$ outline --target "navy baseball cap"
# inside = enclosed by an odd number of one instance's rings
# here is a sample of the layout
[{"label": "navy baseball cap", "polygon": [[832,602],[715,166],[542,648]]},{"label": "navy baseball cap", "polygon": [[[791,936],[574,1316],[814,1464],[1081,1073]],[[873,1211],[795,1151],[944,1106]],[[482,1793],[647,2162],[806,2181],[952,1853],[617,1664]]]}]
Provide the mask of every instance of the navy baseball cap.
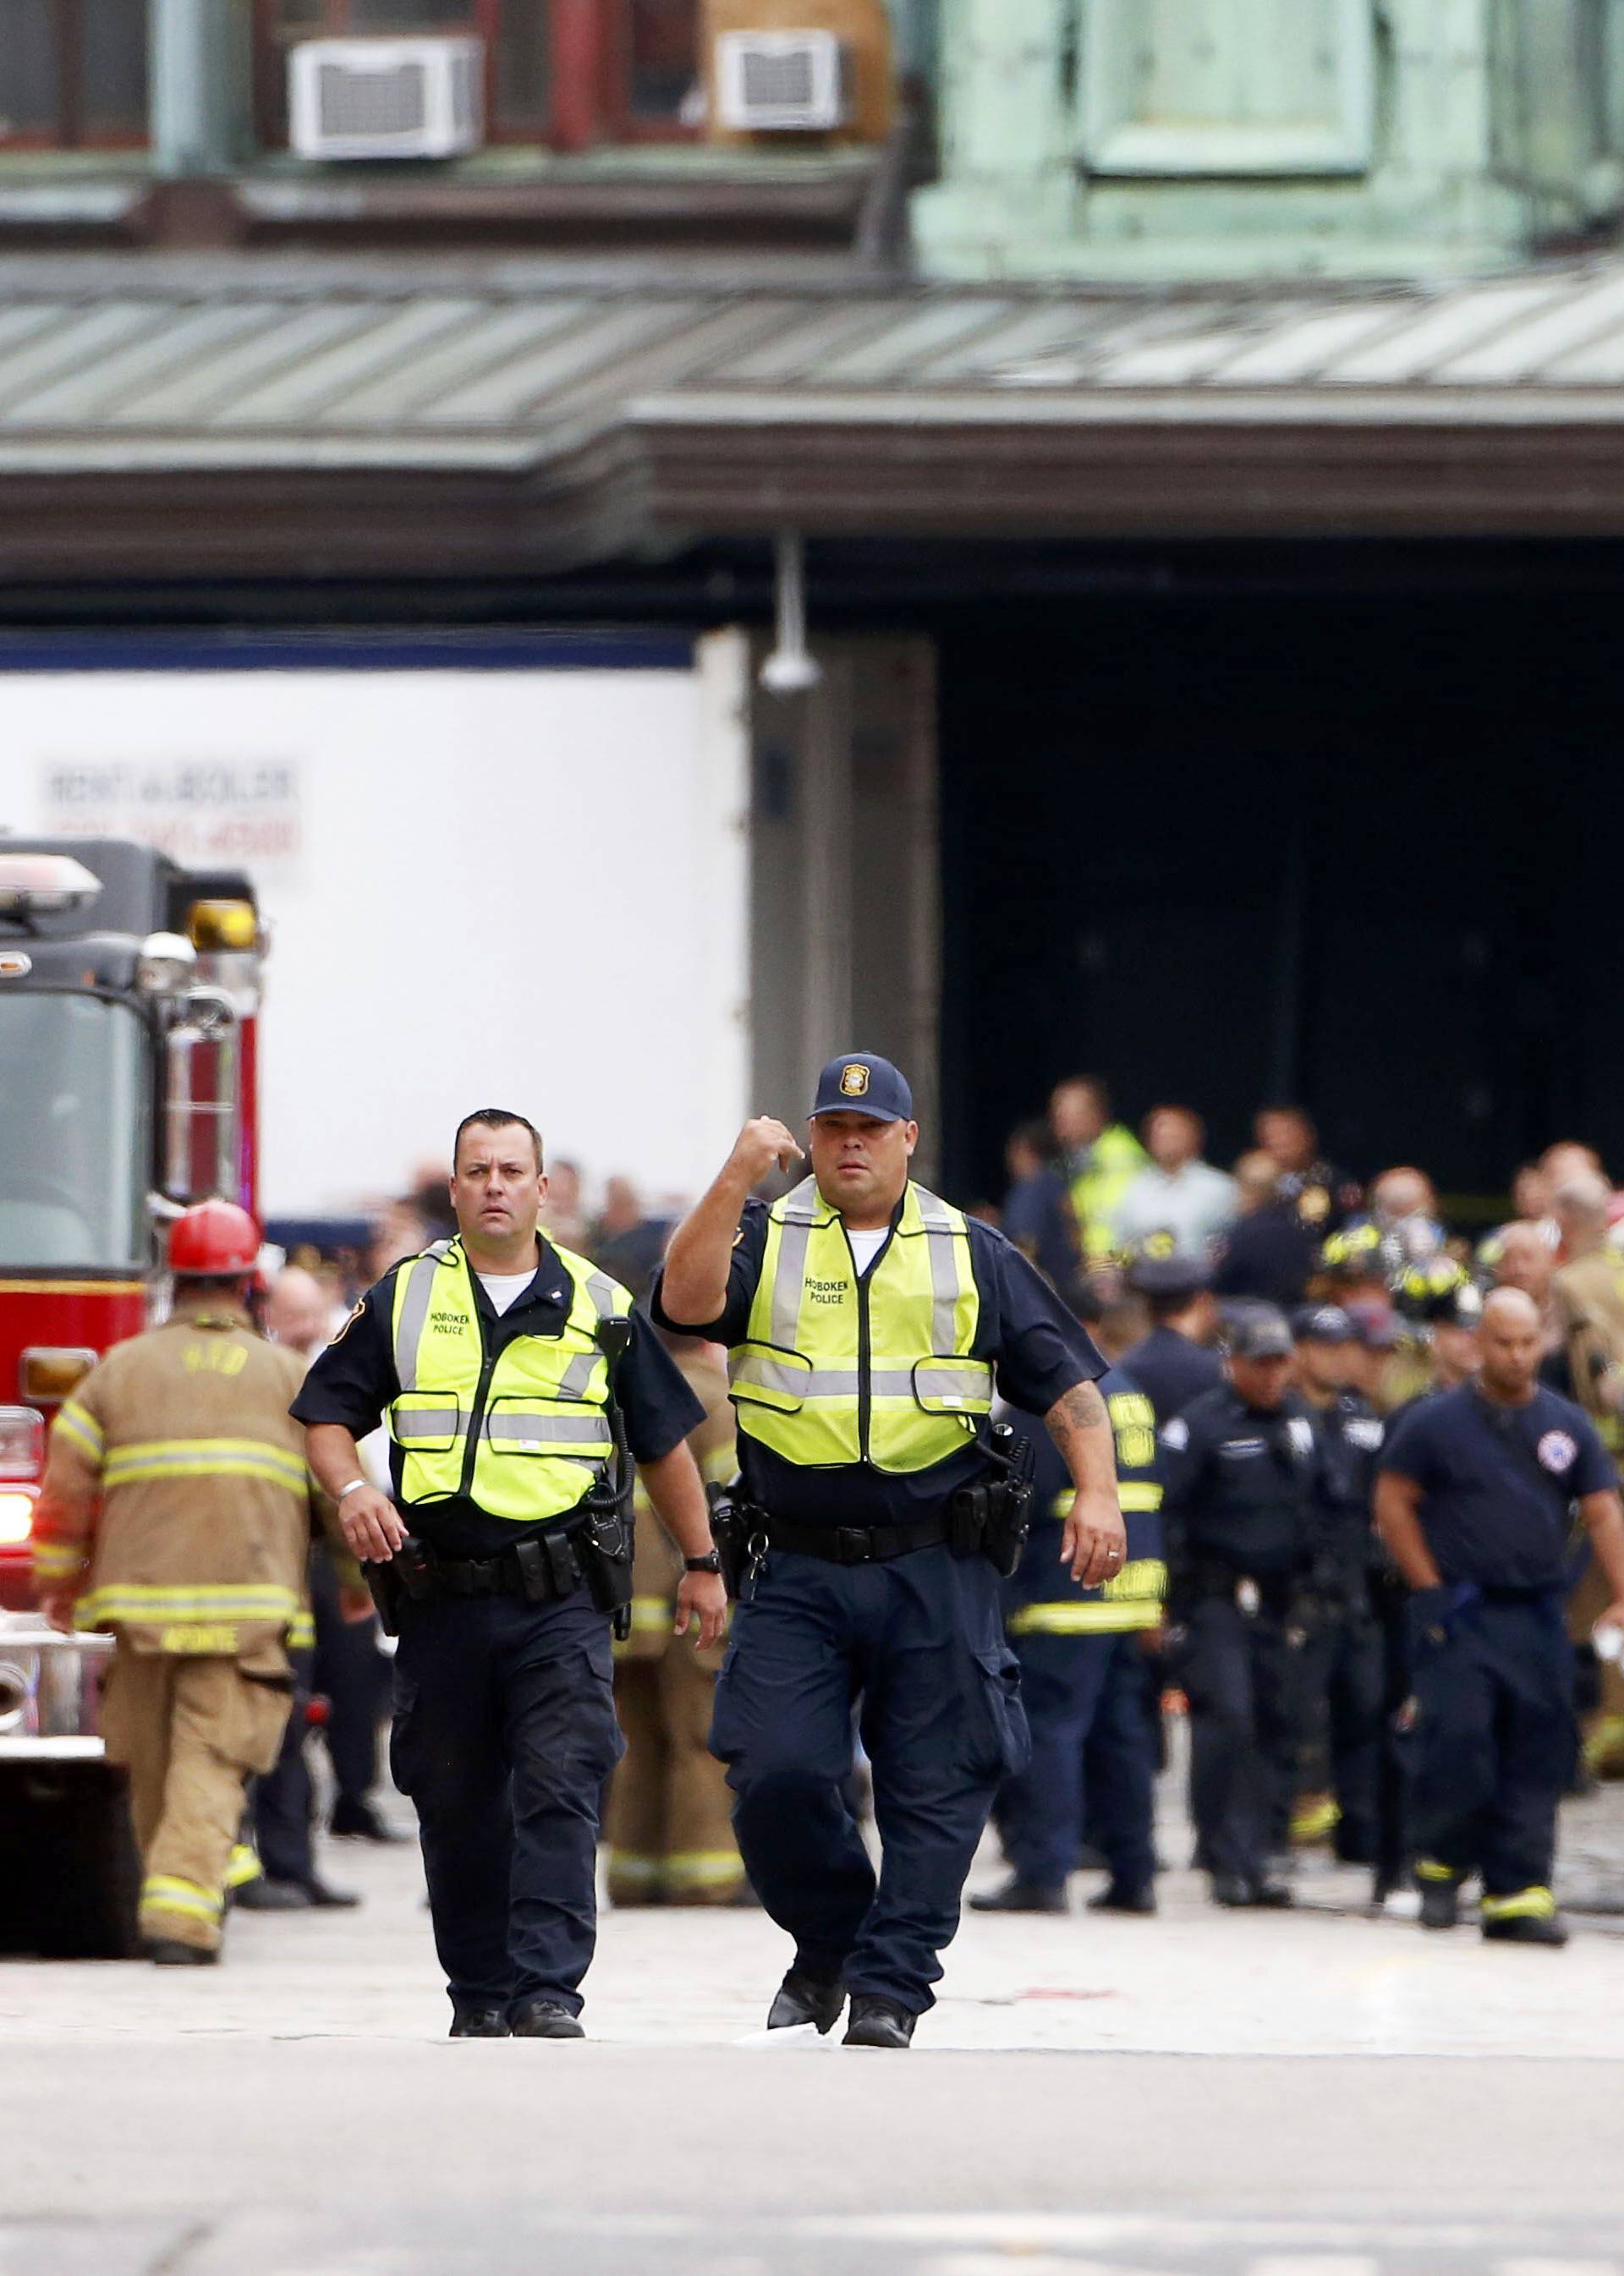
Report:
[{"label": "navy baseball cap", "polygon": [[1153,1233],[1129,1248],[1124,1256],[1124,1278],[1128,1288],[1146,1297],[1172,1301],[1194,1296],[1210,1286],[1211,1272],[1203,1257],[1178,1249],[1174,1235],[1167,1232]]},{"label": "navy baseball cap", "polygon": [[1258,1360],[1289,1357],[1294,1348],[1291,1328],[1284,1314],[1272,1304],[1257,1302],[1237,1308],[1226,1324],[1224,1341],[1230,1354],[1241,1359]]},{"label": "navy baseball cap", "polygon": [[1400,1324],[1394,1316],[1384,1307],[1372,1301],[1362,1301],[1347,1308],[1355,1327],[1357,1340],[1366,1350],[1385,1352],[1394,1350],[1400,1340]]},{"label": "navy baseball cap", "polygon": [[914,1118],[911,1089],[905,1077],[891,1062],[873,1053],[852,1051],[831,1059],[822,1071],[809,1119],[827,1113],[850,1112],[879,1121],[910,1121]]},{"label": "navy baseball cap", "polygon": [[1339,1306],[1326,1304],[1299,1306],[1291,1315],[1292,1332],[1296,1342],[1313,1341],[1341,1346],[1356,1340],[1358,1331],[1347,1312]]}]

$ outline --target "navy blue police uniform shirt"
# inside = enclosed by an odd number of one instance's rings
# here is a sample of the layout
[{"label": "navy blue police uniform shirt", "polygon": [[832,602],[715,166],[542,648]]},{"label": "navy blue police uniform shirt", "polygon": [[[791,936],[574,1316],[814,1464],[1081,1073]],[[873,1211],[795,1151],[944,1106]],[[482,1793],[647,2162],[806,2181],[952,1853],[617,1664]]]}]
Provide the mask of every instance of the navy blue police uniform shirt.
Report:
[{"label": "navy blue police uniform shirt", "polygon": [[[303,1424],[340,1423],[359,1439],[376,1430],[400,1391],[391,1330],[398,1264],[368,1291],[335,1340],[313,1363],[291,1411]],[[704,1410],[641,1314],[634,1308],[631,1337],[617,1369],[614,1388],[633,1457],[641,1461],[656,1460],[672,1451],[703,1418]],[[571,1308],[573,1283],[550,1243],[538,1240],[538,1269],[528,1287],[499,1316],[476,1275],[473,1286],[489,1352],[494,1357],[521,1335],[556,1338],[562,1333]],[[406,1512],[413,1531],[443,1555],[453,1558],[488,1558],[543,1529],[491,1516],[465,1496],[412,1505]],[[398,1498],[404,1457],[391,1440],[391,1476]]]},{"label": "navy blue police uniform shirt", "polygon": [[1313,1553],[1317,1498],[1324,1487],[1324,1446],[1311,1409],[1291,1390],[1274,1410],[1249,1407],[1226,1379],[1195,1400],[1161,1430],[1164,1508],[1170,1561],[1178,1577],[1212,1563],[1256,1578],[1282,1578],[1305,1569]]},{"label": "navy blue police uniform shirt", "polygon": [[1154,1406],[1160,1428],[1183,1412],[1195,1398],[1224,1382],[1223,1366],[1216,1353],[1173,1328],[1156,1326],[1124,1355],[1123,1364]]},{"label": "navy blue police uniform shirt", "polygon": [[1617,1484],[1616,1470],[1587,1415],[1575,1405],[1543,1387],[1522,1407],[1501,1407],[1470,1385],[1415,1400],[1390,1430],[1379,1468],[1408,1478],[1423,1490],[1417,1517],[1443,1582],[1491,1588],[1557,1589],[1567,1585],[1567,1555],[1575,1500]]},{"label": "navy blue police uniform shirt", "polygon": [[[1089,1335],[1030,1263],[1000,1233],[972,1218],[968,1223],[971,1264],[979,1299],[979,1319],[972,1355],[994,1363],[998,1389],[1007,1403],[1041,1415],[1068,1391],[1104,1373],[1104,1363]],[[810,1468],[789,1463],[741,1430],[737,1438],[742,1479],[752,1499],[790,1524],[884,1525],[914,1522],[960,1486],[983,1475],[988,1465],[975,1442],[922,1471],[884,1473],[867,1463]],[[679,1323],[662,1303],[663,1274],[652,1292],[649,1309],[659,1325],[732,1347],[745,1340],[768,1239],[768,1205],[753,1200],[747,1206],[731,1259],[726,1304],[716,1319],[704,1323]],[[867,1270],[872,1273],[886,1251],[882,1247]]]},{"label": "navy blue police uniform shirt", "polygon": [[1058,1447],[1039,1422],[1024,1433],[1033,1440],[1035,1463],[1031,1529],[1018,1571],[1006,1585],[1006,1613],[1032,1603],[1103,1601],[1109,1597],[1161,1596],[1165,1592],[1165,1566],[1161,1514],[1161,1471],[1154,1410],[1142,1387],[1124,1365],[1116,1365],[1098,1380],[1112,1430],[1119,1490],[1127,1537],[1123,1572],[1100,1587],[1083,1590],[1072,1579],[1069,1567],[1059,1560],[1061,1529],[1071,1506],[1074,1486]]}]

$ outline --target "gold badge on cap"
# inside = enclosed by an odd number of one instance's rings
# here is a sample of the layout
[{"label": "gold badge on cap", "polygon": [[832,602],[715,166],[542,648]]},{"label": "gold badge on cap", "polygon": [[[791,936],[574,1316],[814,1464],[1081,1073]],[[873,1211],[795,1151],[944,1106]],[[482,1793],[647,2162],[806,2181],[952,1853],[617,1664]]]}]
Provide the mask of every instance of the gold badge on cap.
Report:
[{"label": "gold badge on cap", "polygon": [[839,1089],[843,1096],[854,1097],[868,1094],[870,1082],[870,1068],[861,1063],[851,1063],[843,1067],[839,1081]]}]

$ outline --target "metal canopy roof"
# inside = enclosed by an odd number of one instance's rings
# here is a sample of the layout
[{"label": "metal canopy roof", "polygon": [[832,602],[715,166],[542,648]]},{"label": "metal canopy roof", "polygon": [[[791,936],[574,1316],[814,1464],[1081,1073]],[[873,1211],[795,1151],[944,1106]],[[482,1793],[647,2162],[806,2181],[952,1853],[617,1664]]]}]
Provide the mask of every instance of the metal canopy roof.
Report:
[{"label": "metal canopy roof", "polygon": [[1592,261],[1452,285],[1140,291],[950,285],[504,261],[439,264],[140,257],[0,260],[0,573],[108,568],[537,568],[668,547],[696,531],[752,531],[793,520],[812,530],[986,534],[1624,533],[1624,261]]}]

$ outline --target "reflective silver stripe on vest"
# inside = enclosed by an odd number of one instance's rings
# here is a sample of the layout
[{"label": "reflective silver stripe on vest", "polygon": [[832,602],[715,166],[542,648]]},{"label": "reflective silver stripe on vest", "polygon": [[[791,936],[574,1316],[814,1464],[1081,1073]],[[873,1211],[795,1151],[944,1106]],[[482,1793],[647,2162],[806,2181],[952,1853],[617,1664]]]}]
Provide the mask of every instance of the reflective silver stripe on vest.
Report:
[{"label": "reflective silver stripe on vest", "polygon": [[558,1394],[562,1398],[584,1399],[589,1385],[593,1369],[601,1355],[596,1350],[577,1354],[570,1362],[560,1379]]},{"label": "reflective silver stripe on vest", "polygon": [[601,1414],[576,1416],[542,1415],[495,1412],[487,1415],[484,1426],[485,1433],[491,1440],[512,1440],[534,1444],[592,1445],[608,1448],[612,1442],[607,1418]]},{"label": "reflective silver stripe on vest", "polygon": [[[558,1396],[565,1398],[584,1399],[588,1390],[594,1368],[603,1355],[597,1349],[576,1354],[570,1362],[560,1380]],[[588,1274],[585,1285],[586,1298],[594,1307],[600,1321],[617,1316],[615,1310],[616,1284],[606,1276],[595,1271]]]},{"label": "reflective silver stripe on vest", "polygon": [[814,1178],[807,1178],[779,1205],[783,1228],[771,1300],[771,1341],[790,1350],[797,1346],[800,1315],[810,1233],[823,1205]]},{"label": "reflective silver stripe on vest", "polygon": [[405,1445],[417,1438],[455,1438],[463,1434],[465,1426],[460,1408],[454,1406],[448,1408],[414,1408],[395,1412],[392,1420],[393,1434],[398,1443]]},{"label": "reflective silver stripe on vest", "polygon": [[439,1264],[450,1250],[450,1241],[436,1242],[410,1265],[405,1297],[399,1309],[395,1353],[398,1380],[401,1392],[414,1391],[417,1386],[417,1353],[431,1302],[433,1287]]},{"label": "reflective silver stripe on vest", "polygon": [[926,1231],[934,1300],[932,1340],[937,1352],[950,1351],[956,1341],[956,1315],[960,1286],[957,1239],[952,1220],[945,1204],[926,1188],[914,1187],[921,1222]]},{"label": "reflective silver stripe on vest", "polygon": [[[808,1369],[746,1353],[730,1363],[730,1380],[807,1399],[855,1399],[860,1393],[861,1380],[858,1369]],[[914,1393],[914,1373],[907,1369],[873,1369],[869,1377],[870,1392],[877,1398],[911,1399]]]},{"label": "reflective silver stripe on vest", "polygon": [[955,1399],[967,1403],[990,1401],[992,1389],[991,1369],[984,1364],[969,1363],[963,1365],[921,1365],[914,1379],[920,1398],[929,1397],[942,1400]]}]

